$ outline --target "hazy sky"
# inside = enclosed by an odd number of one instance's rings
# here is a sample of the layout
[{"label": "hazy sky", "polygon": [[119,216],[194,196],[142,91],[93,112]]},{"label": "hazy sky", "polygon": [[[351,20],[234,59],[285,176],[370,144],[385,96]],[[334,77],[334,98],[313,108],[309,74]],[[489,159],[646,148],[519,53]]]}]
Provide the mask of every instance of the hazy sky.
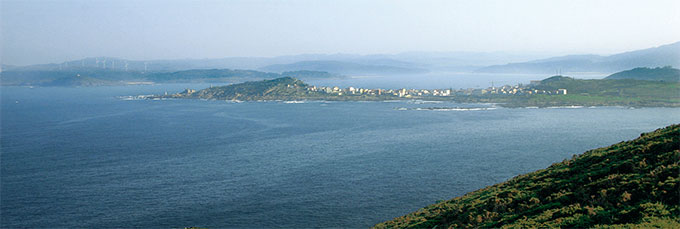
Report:
[{"label": "hazy sky", "polygon": [[211,58],[234,56],[270,56],[307,53],[356,53],[360,54],[393,53],[408,51],[517,51],[546,52],[558,54],[587,53],[606,54],[650,47],[680,41],[680,1],[569,0],[561,1],[532,0],[520,1],[452,1],[393,1],[342,0],[328,1],[315,0],[303,1],[103,1],[16,1],[0,0],[1,63],[19,65],[54,62],[96,56],[108,56],[131,59]]}]

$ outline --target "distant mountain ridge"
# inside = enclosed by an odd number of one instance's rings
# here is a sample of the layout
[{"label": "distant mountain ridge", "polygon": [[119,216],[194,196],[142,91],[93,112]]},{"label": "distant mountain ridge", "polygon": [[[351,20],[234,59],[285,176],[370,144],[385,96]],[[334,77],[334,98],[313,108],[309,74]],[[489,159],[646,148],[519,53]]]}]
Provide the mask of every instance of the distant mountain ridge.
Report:
[{"label": "distant mountain ridge", "polygon": [[276,78],[288,76],[304,79],[341,78],[345,76],[326,72],[310,71],[292,71],[280,73],[265,72],[250,70],[226,69],[198,69],[170,72],[160,72],[118,71],[94,68],[88,68],[84,69],[72,69],[59,71],[37,70],[29,70],[19,71],[13,70],[0,72],[0,82],[2,85],[15,86],[93,86],[116,85],[139,82],[140,81],[158,83],[189,83],[194,82],[227,83]]},{"label": "distant mountain ridge", "polygon": [[529,73],[548,74],[560,71],[567,73],[572,72],[590,72],[611,73],[639,67],[660,67],[665,66],[680,67],[680,42],[674,43],[653,48],[633,51],[608,56],[590,55],[573,55],[549,58],[517,63],[513,63],[501,65],[496,65],[480,68],[476,72],[497,73]]},{"label": "distant mountain ridge", "polygon": [[672,44],[646,49],[627,52],[608,56],[590,55],[572,55],[547,58],[548,54],[542,53],[476,52],[407,52],[395,54],[375,54],[369,55],[347,54],[306,54],[271,57],[242,57],[160,60],[132,60],[110,57],[93,57],[59,63],[18,66],[2,64],[0,72],[63,72],[59,74],[75,72],[115,72],[105,74],[114,75],[168,73],[191,70],[224,69],[236,69],[279,72],[304,70],[313,71],[324,71],[332,74],[363,75],[421,74],[429,71],[448,72],[516,73],[551,74],[560,70],[564,73],[586,72],[611,73],[639,67],[658,67],[665,66],[680,67],[680,41]]},{"label": "distant mountain ridge", "polygon": [[[387,71],[379,73],[431,70],[444,70],[467,71],[493,64],[501,64],[516,61],[525,61],[546,56],[545,54],[529,53],[483,52],[406,52],[397,54],[372,54],[368,55],[350,54],[307,54],[270,57],[237,57],[193,59],[147,60],[133,60],[111,57],[93,57],[59,63],[29,65],[25,66],[2,65],[2,71],[61,71],[95,69],[111,71],[165,72],[171,72],[195,69],[233,69],[256,70],[273,65],[286,65],[301,62],[322,62],[331,61],[342,62],[335,65],[355,65],[345,69],[354,69],[354,73],[374,73],[383,69]],[[289,69],[286,71],[297,70],[306,70],[304,69]],[[319,71],[323,68],[315,68]],[[282,68],[276,71],[284,71]]]}]

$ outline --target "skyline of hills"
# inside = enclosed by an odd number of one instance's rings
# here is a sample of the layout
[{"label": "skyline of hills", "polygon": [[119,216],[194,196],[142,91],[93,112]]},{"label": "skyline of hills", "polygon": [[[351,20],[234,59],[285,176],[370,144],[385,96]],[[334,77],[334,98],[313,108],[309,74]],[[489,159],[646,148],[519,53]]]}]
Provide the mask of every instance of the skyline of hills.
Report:
[{"label": "skyline of hills", "polygon": [[267,72],[252,70],[228,69],[197,69],[169,72],[113,71],[104,71],[93,68],[89,68],[79,70],[73,69],[58,71],[8,71],[0,73],[0,85],[17,86],[99,86],[133,84],[144,83],[232,83],[253,80],[271,79],[282,77],[294,77],[302,79],[336,79],[343,78],[343,75],[334,74],[326,72],[314,71],[287,71],[279,73]]},{"label": "skyline of hills", "polygon": [[140,60],[131,60],[109,57],[93,57],[57,63],[20,66],[2,65],[2,71],[58,71],[92,69],[109,71],[171,72],[194,69],[235,69],[269,71],[277,72],[303,70],[325,71],[330,73],[358,75],[367,74],[391,74],[408,73],[412,74],[433,71],[473,72],[494,73],[531,73],[550,74],[560,70],[564,73],[587,72],[612,73],[637,67],[660,67],[665,66],[680,67],[680,41],[667,45],[604,56],[588,54],[580,55],[553,56],[537,53],[481,52],[408,52],[396,54],[379,54],[367,55],[345,54],[307,54],[271,57],[235,57],[204,59]]},{"label": "skyline of hills", "polygon": [[511,63],[507,64],[490,66],[478,69],[477,72],[496,73],[554,73],[558,71],[569,73],[570,72],[594,72],[611,73],[638,67],[661,67],[665,66],[680,67],[680,42],[673,43],[652,48],[631,51],[607,56],[593,55],[569,55],[536,60],[525,62]]},{"label": "skyline of hills", "polygon": [[408,52],[393,55],[381,54],[366,55],[350,54],[306,54],[271,57],[234,57],[206,59],[139,60],[132,60],[110,57],[91,57],[59,63],[39,64],[22,66],[2,65],[2,71],[30,71],[34,70],[49,71],[55,71],[83,69],[97,69],[111,71],[141,71],[158,72],[177,71],[195,69],[226,69],[262,70],[268,67],[274,68],[278,65],[291,65],[307,62],[322,62],[335,63],[330,66],[348,65],[374,71],[381,68],[390,69],[407,69],[450,70],[470,70],[493,64],[501,64],[511,61],[525,61],[548,56],[544,54],[530,53],[480,52]]}]

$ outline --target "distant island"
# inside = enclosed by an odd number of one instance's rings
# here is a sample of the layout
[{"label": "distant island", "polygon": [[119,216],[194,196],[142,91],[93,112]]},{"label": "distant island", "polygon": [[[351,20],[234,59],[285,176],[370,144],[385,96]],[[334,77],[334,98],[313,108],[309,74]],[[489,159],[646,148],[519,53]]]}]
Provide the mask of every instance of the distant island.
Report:
[{"label": "distant island", "polygon": [[649,133],[644,133],[637,139],[591,150],[542,170],[518,176],[505,182],[475,191],[456,198],[431,205],[412,213],[375,225],[375,228],[549,228],[611,228],[680,228],[680,182],[678,158],[680,157],[680,125],[675,124]]},{"label": "distant island", "polygon": [[[185,91],[175,94],[150,97],[153,98],[184,98],[241,101],[246,101],[281,100],[285,101],[308,100],[330,100],[334,101],[341,100],[383,100],[399,98],[387,93],[387,90],[376,89],[372,90],[356,89],[353,88],[341,89],[337,87],[332,88],[311,86],[298,79],[291,77],[283,77],[271,80],[254,81],[217,87],[212,87],[201,90],[186,89]],[[382,94],[384,90],[385,94]]]},{"label": "distant island", "polygon": [[667,107],[680,107],[680,83],[645,80],[625,79],[582,80],[563,76],[555,76],[526,85],[506,85],[498,87],[493,86],[485,89],[454,89],[450,88],[430,89],[389,89],[349,87],[345,88],[333,87],[320,87],[309,85],[298,79],[291,77],[284,77],[271,80],[255,81],[216,87],[199,90],[188,89],[176,94],[153,96],[149,98],[185,98],[242,101],[281,100],[285,101],[304,100],[360,101],[402,100],[409,99],[445,101],[452,101],[468,103],[497,103],[502,106],[509,107],[539,107],[562,106],[623,106],[642,107],[646,106]]},{"label": "distant island", "polygon": [[231,83],[252,80],[271,79],[283,77],[294,77],[302,79],[317,79],[342,78],[346,76],[326,72],[302,70],[298,71],[288,71],[280,73],[265,72],[250,70],[226,69],[197,69],[169,72],[155,72],[135,71],[93,68],[85,68],[83,69],[45,70],[30,70],[4,71],[0,73],[0,82],[5,86],[59,86],[63,87],[80,86],[108,86],[138,84],[161,83]]}]

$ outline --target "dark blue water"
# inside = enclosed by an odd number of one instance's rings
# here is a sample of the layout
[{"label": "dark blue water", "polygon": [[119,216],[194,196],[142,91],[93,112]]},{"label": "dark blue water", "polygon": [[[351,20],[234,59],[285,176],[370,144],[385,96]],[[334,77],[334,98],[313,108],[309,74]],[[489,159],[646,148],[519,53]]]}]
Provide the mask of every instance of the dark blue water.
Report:
[{"label": "dark blue water", "polygon": [[292,104],[272,102],[233,103],[193,100],[119,100],[115,96],[179,91],[184,85],[78,88],[35,88],[1,87],[0,227],[181,227],[190,226],[213,227],[366,227],[418,209],[439,200],[448,199],[549,165],[587,150],[638,137],[640,133],[680,122],[680,109],[659,108],[507,109],[439,111],[394,109],[440,106],[488,107],[492,105],[458,104],[424,104],[408,102],[315,102]]}]

